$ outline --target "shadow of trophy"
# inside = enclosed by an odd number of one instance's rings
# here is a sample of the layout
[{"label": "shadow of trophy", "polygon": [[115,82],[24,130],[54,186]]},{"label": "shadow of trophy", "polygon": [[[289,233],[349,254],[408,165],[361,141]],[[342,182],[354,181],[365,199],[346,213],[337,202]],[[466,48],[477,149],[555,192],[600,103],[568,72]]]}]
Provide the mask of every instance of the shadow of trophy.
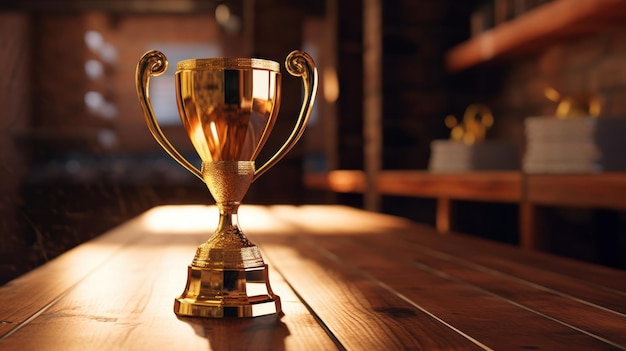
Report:
[{"label": "shadow of trophy", "polygon": [[168,154],[205,183],[213,197],[219,210],[219,222],[217,228],[207,241],[200,245],[188,269],[188,277],[184,292],[174,301],[174,312],[180,316],[209,317],[253,317],[281,313],[280,298],[272,292],[268,277],[268,269],[257,246],[248,240],[238,225],[238,208],[251,183],[281,160],[292,148],[302,136],[312,110],[316,94],[318,78],[314,62],[308,54],[297,50],[290,53],[284,62],[289,73],[302,79],[304,94],[301,108],[293,130],[279,150],[260,167],[256,167],[255,160],[268,138],[276,121],[281,99],[281,79],[280,66],[277,62],[253,58],[208,58],[183,60],[176,64],[175,89],[178,108],[182,123],[202,163],[200,170],[178,152],[161,130],[155,117],[149,97],[149,77],[161,75],[167,68],[167,59],[163,53],[153,50],[143,54],[136,67],[136,87],[139,100],[150,132]]},{"label": "shadow of trophy", "polygon": [[198,336],[207,339],[209,345],[209,349],[215,351],[246,350],[250,351],[259,350],[269,350],[280,351],[286,349],[285,340],[289,337],[290,333],[287,327],[279,318],[275,318],[271,315],[254,318],[243,318],[231,319],[229,323],[222,323],[219,319],[184,317],[178,319],[188,324]]}]

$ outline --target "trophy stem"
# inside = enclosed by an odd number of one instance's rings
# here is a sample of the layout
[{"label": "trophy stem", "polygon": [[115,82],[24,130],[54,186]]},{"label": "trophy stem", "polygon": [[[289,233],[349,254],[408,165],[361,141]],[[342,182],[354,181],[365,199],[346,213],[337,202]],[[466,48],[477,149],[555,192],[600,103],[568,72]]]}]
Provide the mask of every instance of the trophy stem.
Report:
[{"label": "trophy stem", "polygon": [[[243,197],[253,170],[249,163],[231,162],[217,162],[203,165],[203,172],[210,190],[220,201],[216,201],[219,212],[219,220],[217,228],[211,237],[204,243],[199,246],[192,262],[188,267],[188,277],[184,292],[175,300],[174,311],[177,315],[186,316],[221,318],[226,317],[252,317],[279,313],[281,309],[280,298],[271,291],[268,275],[268,267],[264,262],[258,247],[248,240],[238,225],[238,211],[241,201],[223,200]],[[230,176],[218,178],[226,173]],[[231,179],[228,183],[222,179]],[[232,181],[240,178],[241,182]]]},{"label": "trophy stem", "polygon": [[210,238],[197,249],[192,265],[198,267],[206,268],[229,269],[234,269],[249,268],[263,266],[264,262],[258,247],[249,240],[238,225],[238,218],[237,211],[240,203],[218,204],[219,212],[219,218],[218,227]]},{"label": "trophy stem", "polygon": [[219,219],[218,226],[215,232],[227,232],[239,235],[245,237],[242,232],[239,226],[238,219],[238,211],[240,203],[238,202],[233,202],[229,203],[218,203],[216,204],[219,210]]}]

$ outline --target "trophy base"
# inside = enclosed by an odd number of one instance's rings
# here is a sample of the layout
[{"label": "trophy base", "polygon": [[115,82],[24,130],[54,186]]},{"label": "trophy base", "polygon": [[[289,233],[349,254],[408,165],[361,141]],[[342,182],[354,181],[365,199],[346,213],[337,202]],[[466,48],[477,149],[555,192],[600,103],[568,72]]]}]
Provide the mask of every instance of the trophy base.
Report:
[{"label": "trophy base", "polygon": [[258,267],[233,269],[200,268],[192,265],[188,266],[188,278],[185,290],[181,296],[175,299],[174,312],[180,316],[219,318],[235,318],[254,317],[281,313],[281,305],[279,296],[273,294],[269,284],[267,264]]}]

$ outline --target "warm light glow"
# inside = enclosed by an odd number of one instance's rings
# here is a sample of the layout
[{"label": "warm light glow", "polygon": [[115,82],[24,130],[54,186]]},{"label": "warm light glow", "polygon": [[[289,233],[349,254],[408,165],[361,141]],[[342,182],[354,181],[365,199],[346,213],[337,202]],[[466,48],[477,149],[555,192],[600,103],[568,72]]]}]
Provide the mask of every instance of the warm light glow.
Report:
[{"label": "warm light glow", "polygon": [[[141,224],[147,230],[154,233],[167,234],[211,233],[217,228],[219,217],[219,212],[216,206],[210,205],[170,205],[168,206],[160,206],[152,209],[145,213],[141,218]],[[238,212],[240,226],[246,234],[248,230],[252,231],[275,232],[277,226],[270,218],[267,207],[243,204],[240,208]],[[212,201],[207,188],[207,202]]]},{"label": "warm light glow", "polygon": [[596,97],[592,97],[589,102],[589,112],[590,116],[595,117],[599,117],[601,112],[601,105],[600,100]]},{"label": "warm light glow", "polygon": [[234,13],[232,13],[229,7],[225,4],[221,4],[216,7],[214,16],[217,22],[222,28],[226,33],[232,34],[236,33],[240,30],[242,25],[240,17]]},{"label": "warm light glow", "polygon": [[336,70],[331,67],[327,67],[323,73],[323,92],[325,100],[329,103],[335,103],[339,96],[339,84]]},{"label": "warm light glow", "polygon": [[220,144],[219,136],[216,125],[214,121],[211,121],[209,125],[210,125],[210,128],[212,136],[213,141],[218,145]]},{"label": "warm light glow", "polygon": [[373,213],[369,216],[363,216],[360,210],[338,205],[336,206],[318,206],[314,205],[302,206],[280,205],[270,207],[277,218],[294,218],[298,227],[303,229],[299,229],[308,233],[322,235],[350,235],[379,234],[384,231],[391,230],[396,227],[400,228],[402,227],[406,228],[407,221],[399,218]]},{"label": "warm light glow", "polygon": [[216,7],[215,13],[215,17],[218,23],[223,24],[227,23],[230,18],[231,15],[230,10],[228,6],[224,4],[221,4]]},{"label": "warm light glow", "polygon": [[444,118],[444,123],[448,128],[452,128],[456,126],[457,124],[457,120],[455,116],[453,115],[449,115]]},{"label": "warm light glow", "polygon": [[329,182],[332,189],[339,192],[345,192],[360,191],[365,189],[365,176],[363,172],[357,171],[331,171],[328,176]]},{"label": "warm light glow", "polygon": [[466,144],[471,145],[477,142],[482,142],[485,138],[486,130],[492,126],[494,122],[494,118],[489,108],[483,104],[472,104],[467,107],[463,117],[463,121],[460,125],[455,116],[451,115],[446,116],[444,122],[447,127],[451,129],[450,139],[456,141],[462,141]]},{"label": "warm light glow", "polygon": [[558,118],[564,119],[568,117],[568,114],[571,109],[572,103],[571,99],[569,98],[564,98],[558,105],[556,110],[556,114]]},{"label": "warm light glow", "polygon": [[[239,226],[252,242],[264,245],[264,241],[261,237],[267,235],[299,235],[303,233],[318,235],[361,235],[376,234],[396,228],[406,228],[407,221],[399,218],[373,213],[369,216],[363,217],[358,210],[343,206],[324,206],[310,205],[306,206],[278,205],[267,206],[242,204],[238,212]],[[196,235],[207,240],[217,227],[219,219],[219,212],[216,205],[168,205],[153,208],[139,217],[137,223],[140,227],[136,229],[157,235]]]},{"label": "warm light glow", "polygon": [[[161,206],[150,210],[142,216],[142,224],[148,231],[156,233],[165,233],[169,234],[184,233],[212,232],[217,226],[219,215],[217,208],[206,206]],[[207,189],[207,202],[211,198]]]},{"label": "warm light glow", "polygon": [[458,126],[454,126],[451,131],[451,139],[454,140],[458,141],[463,139],[464,134],[464,130],[463,126],[457,125]]},{"label": "warm light glow", "polygon": [[467,133],[463,135],[463,140],[465,144],[470,145],[474,144],[476,142],[476,138],[474,134],[469,134]]},{"label": "warm light glow", "polygon": [[544,90],[544,95],[550,100],[554,102],[557,102],[561,99],[560,94],[558,91],[551,87],[549,87]]},{"label": "warm light glow", "polygon": [[269,96],[269,84],[270,80],[269,76],[270,72],[265,70],[254,70],[253,72],[252,97],[263,100],[268,100]]},{"label": "warm light glow", "polygon": [[209,150],[205,139],[204,132],[200,123],[196,123],[191,125],[191,132],[189,135],[191,139],[192,143],[195,147],[201,159],[205,161],[211,160],[211,155]]}]

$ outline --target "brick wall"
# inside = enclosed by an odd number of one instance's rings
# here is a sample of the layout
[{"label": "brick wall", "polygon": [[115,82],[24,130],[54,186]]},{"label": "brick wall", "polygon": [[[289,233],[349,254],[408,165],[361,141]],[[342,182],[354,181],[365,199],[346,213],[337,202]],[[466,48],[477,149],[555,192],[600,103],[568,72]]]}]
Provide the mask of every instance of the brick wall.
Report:
[{"label": "brick wall", "polygon": [[[99,13],[39,14],[34,20],[36,69],[35,82],[35,99],[34,128],[45,131],[52,139],[46,145],[48,151],[65,152],[69,151],[111,153],[148,152],[157,151],[158,147],[147,130],[137,99],[134,80],[136,64],[143,53],[150,49],[159,49],[158,44],[219,42],[218,28],[211,16],[206,14],[180,16],[170,15],[119,15]],[[111,63],[104,63],[104,77],[89,81],[83,68],[88,59],[100,59],[99,55],[88,49],[84,37],[89,29],[100,32],[105,43],[112,45],[117,53],[117,59]],[[114,105],[117,112],[113,117],[104,118],[88,110],[84,101],[85,92],[90,91],[99,91],[106,100]],[[192,149],[182,128],[172,127],[165,130],[174,144],[179,145],[185,151]],[[103,130],[110,130],[116,139],[114,143],[103,145],[98,139],[98,133]],[[170,70],[175,69],[175,62],[170,62]]]},{"label": "brick wall", "polygon": [[463,38],[467,31],[466,20],[472,2],[420,1],[393,0],[383,2],[383,150],[383,169],[425,169],[430,155],[430,140],[438,138],[446,138],[448,132],[442,121],[448,113],[454,113],[454,108],[456,84],[463,84],[449,78],[443,66],[443,56],[449,47]]},{"label": "brick wall", "polygon": [[626,29],[614,29],[605,32],[601,32],[555,44],[543,51],[531,56],[478,69],[476,73],[477,79],[483,78],[487,83],[483,82],[479,91],[488,101],[489,105],[493,108],[496,120],[493,130],[489,131],[491,137],[512,140],[518,144],[522,152],[525,145],[523,121],[527,116],[550,115],[555,114],[556,104],[545,97],[544,88],[553,87],[564,96],[569,96],[583,91],[599,95],[602,107],[601,117],[614,118],[626,118]]},{"label": "brick wall", "polygon": [[22,254],[25,245],[20,236],[27,224],[20,212],[19,208],[22,203],[19,197],[19,189],[29,170],[30,149],[24,139],[24,132],[29,126],[31,106],[28,92],[30,88],[29,56],[30,48],[28,44],[30,34],[28,17],[19,13],[0,13],[0,64],[4,73],[0,75],[0,105],[2,109],[0,116],[0,283],[7,277],[20,273],[28,259]]}]

